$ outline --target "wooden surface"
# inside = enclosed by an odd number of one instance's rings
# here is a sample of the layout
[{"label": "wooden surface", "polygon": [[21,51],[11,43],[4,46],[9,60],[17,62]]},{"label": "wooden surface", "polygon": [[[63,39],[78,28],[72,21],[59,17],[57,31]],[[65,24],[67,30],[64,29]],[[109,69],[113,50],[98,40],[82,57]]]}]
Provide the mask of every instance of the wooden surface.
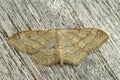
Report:
[{"label": "wooden surface", "polygon": [[[0,80],[120,80],[120,14],[120,0],[0,0]],[[98,28],[104,30],[109,36],[109,40],[98,49],[88,56],[87,59],[77,66],[67,65],[59,66],[61,65],[46,66],[35,64],[35,62],[31,60],[30,56],[17,51],[15,49],[8,45],[6,41],[9,36],[16,32],[26,30],[35,30],[54,29],[75,28],[89,28],[87,27],[94,28]]]}]

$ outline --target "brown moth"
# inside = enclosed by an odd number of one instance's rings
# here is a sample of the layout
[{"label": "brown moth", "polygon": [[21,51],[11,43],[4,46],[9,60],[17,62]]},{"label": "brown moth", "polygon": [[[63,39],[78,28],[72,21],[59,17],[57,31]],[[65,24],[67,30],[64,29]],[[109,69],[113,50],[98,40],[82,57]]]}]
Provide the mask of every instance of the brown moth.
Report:
[{"label": "brown moth", "polygon": [[108,38],[108,35],[103,31],[98,29],[92,28],[83,28],[81,29],[77,29],[59,30],[42,30],[26,31],[22,31],[17,33],[13,35],[8,39],[8,43],[16,49],[20,51],[25,52],[31,56],[35,62],[40,63],[38,64],[49,65],[57,63],[61,63],[59,64],[63,65],[63,63],[67,63],[75,65],[80,63],[82,61],[88,56],[90,52],[94,50],[104,43]]}]

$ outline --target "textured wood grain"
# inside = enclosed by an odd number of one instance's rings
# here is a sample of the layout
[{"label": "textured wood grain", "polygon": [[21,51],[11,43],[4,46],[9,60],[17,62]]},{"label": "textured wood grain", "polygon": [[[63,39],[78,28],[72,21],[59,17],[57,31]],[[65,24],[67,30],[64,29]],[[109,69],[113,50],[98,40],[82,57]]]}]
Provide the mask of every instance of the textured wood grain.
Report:
[{"label": "textured wood grain", "polygon": [[[120,0],[0,0],[0,80],[120,80],[120,48],[120,26],[119,28],[120,22]],[[87,59],[77,66],[67,65],[63,65],[62,69],[59,65],[47,66],[48,67],[37,65],[35,64],[28,55],[22,53],[17,51],[13,48],[8,45],[7,40],[8,37],[17,32],[27,30],[47,30],[58,29],[62,29],[77,28],[75,27],[80,28],[97,28],[102,30],[106,32],[109,36],[109,38],[107,42],[103,44],[103,46],[96,50],[91,54],[87,57]]]},{"label": "textured wood grain", "polygon": [[15,48],[19,50],[27,53],[32,55],[32,58],[38,63],[45,65],[49,65],[54,64],[60,62],[61,65],[63,65],[63,63],[67,63],[74,64],[74,65],[78,64],[87,57],[89,53],[93,50],[94,50],[104,43],[108,38],[108,35],[104,32],[101,30],[93,28],[82,28],[84,29],[79,29],[61,30],[47,30],[29,31],[25,31],[19,32],[13,35],[8,39],[8,43],[14,47]]}]

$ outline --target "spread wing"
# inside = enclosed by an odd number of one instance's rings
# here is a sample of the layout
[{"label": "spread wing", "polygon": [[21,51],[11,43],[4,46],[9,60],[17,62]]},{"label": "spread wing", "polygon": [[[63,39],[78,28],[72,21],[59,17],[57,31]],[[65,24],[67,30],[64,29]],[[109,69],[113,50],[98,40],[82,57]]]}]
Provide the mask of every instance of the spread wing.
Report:
[{"label": "spread wing", "polygon": [[78,64],[86,58],[91,51],[96,49],[97,48],[101,45],[107,40],[108,36],[106,33],[98,29],[90,28],[84,28],[84,29],[68,30],[64,31],[62,34],[64,35],[63,46],[63,61],[66,63],[73,64],[77,65],[75,64]]},{"label": "spread wing", "polygon": [[42,31],[38,30],[40,31],[25,31],[19,32],[15,34],[8,39],[8,43],[14,47],[16,49],[23,52],[27,52],[26,53],[31,55],[34,60],[38,63],[42,64],[47,65],[58,63],[59,60],[57,59],[59,59],[57,54],[56,51],[56,45],[55,34],[55,30],[50,30],[52,31],[48,30],[46,31]]},{"label": "spread wing", "polygon": [[[23,51],[21,52],[26,52],[26,53],[31,55],[34,60],[38,63],[46,65],[49,65],[54,64],[59,62],[60,56],[59,57],[57,49],[58,47],[57,43],[58,44],[56,40],[57,40],[56,38],[60,36],[55,34],[56,30],[52,30],[42,31],[38,30],[40,31],[25,31],[19,32],[15,34],[8,39],[8,43],[18,50]],[[65,63],[76,64],[78,64],[86,58],[91,51],[97,48],[101,45],[107,40],[108,36],[106,33],[98,29],[90,28],[86,28],[82,29],[78,29],[62,30],[61,33],[63,37],[61,38],[63,39],[62,41],[63,47],[61,51],[62,51],[62,58]]]}]

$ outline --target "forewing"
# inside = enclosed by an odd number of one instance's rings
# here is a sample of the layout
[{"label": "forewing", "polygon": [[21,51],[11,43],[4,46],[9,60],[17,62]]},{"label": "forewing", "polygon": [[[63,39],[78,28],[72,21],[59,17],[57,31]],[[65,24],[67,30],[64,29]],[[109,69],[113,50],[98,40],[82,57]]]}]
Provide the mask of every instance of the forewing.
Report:
[{"label": "forewing", "polygon": [[67,30],[63,33],[64,37],[63,44],[64,45],[63,48],[63,54],[64,58],[63,58],[65,63],[76,64],[74,65],[78,64],[86,58],[91,51],[97,48],[101,45],[107,40],[108,36],[106,33],[101,30],[93,28],[84,28],[84,29],[68,30]]},{"label": "forewing", "polygon": [[26,53],[31,55],[34,60],[38,63],[42,64],[47,65],[53,64],[58,62],[58,58],[57,58],[58,56],[56,54],[56,45],[55,34],[55,30],[49,30],[45,31],[25,31],[19,32],[15,34],[8,39],[8,43],[18,50],[23,52],[27,52]]}]

